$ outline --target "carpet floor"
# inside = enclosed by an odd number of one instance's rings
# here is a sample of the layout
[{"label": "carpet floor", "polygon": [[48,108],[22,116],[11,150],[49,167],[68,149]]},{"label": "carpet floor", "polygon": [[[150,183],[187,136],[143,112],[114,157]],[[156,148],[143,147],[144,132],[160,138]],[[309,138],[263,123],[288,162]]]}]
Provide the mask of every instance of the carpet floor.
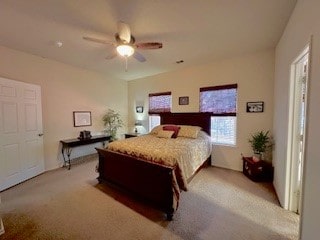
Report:
[{"label": "carpet floor", "polygon": [[202,169],[193,179],[189,185],[189,191],[181,193],[180,206],[171,222],[166,221],[163,213],[105,184],[97,184],[95,168],[97,161],[95,156],[93,159],[73,165],[70,171],[62,169],[47,172],[41,175],[0,193],[2,201],[1,208],[1,214],[6,234],[0,236],[0,240],[9,239],[75,239],[79,240],[86,239],[100,240],[105,239],[189,239],[195,240],[206,239],[229,240],[298,240],[299,216],[280,207],[272,185],[268,183],[254,183],[239,172],[213,167]]}]

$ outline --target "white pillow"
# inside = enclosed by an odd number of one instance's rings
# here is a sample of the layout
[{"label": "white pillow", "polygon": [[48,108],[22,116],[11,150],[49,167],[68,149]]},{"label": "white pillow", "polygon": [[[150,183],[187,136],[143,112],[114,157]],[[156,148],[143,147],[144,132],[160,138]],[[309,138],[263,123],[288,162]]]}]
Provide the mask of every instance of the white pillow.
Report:
[{"label": "white pillow", "polygon": [[178,137],[195,138],[197,138],[199,133],[201,129],[201,127],[197,126],[182,125],[178,125],[180,126],[180,129],[178,133]]},{"label": "white pillow", "polygon": [[160,130],[159,132],[158,130],[157,137],[162,138],[172,138],[172,136],[174,133],[174,131]]}]

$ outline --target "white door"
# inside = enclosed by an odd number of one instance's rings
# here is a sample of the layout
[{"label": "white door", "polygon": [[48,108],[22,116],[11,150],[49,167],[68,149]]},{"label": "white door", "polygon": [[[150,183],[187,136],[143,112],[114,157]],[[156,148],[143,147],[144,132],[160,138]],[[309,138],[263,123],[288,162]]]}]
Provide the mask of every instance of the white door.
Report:
[{"label": "white door", "polygon": [[44,170],[42,126],[41,87],[40,86],[11,80],[0,77],[0,191],[33,177],[43,172]]},{"label": "white door", "polygon": [[291,174],[290,183],[289,206],[289,210],[300,213],[301,198],[302,188],[302,178],[304,158],[305,137],[306,121],[307,88],[308,76],[309,46],[303,52],[297,59],[293,64],[293,68],[294,80],[292,92],[293,96],[292,115],[292,121],[291,125],[292,129],[291,148],[291,168],[290,170]]}]

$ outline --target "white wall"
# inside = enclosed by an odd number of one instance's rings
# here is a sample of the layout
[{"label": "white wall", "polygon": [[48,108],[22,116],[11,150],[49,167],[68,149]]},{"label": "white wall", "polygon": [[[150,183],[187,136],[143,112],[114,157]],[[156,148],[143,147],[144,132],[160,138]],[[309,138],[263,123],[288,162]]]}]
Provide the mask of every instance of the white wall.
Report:
[{"label": "white wall", "polygon": [[[238,83],[238,102],[237,125],[237,147],[215,146],[213,147],[212,161],[214,165],[222,167],[242,171],[242,165],[241,153],[247,156],[252,155],[252,151],[248,142],[250,135],[256,131],[272,129],[273,109],[273,93],[274,71],[274,50],[268,50],[260,52],[236,57],[216,62],[209,63],[206,65],[193,67],[174,72],[132,81],[128,83],[129,129],[133,129],[135,120],[138,119],[143,120],[144,126],[148,130],[148,94],[157,92],[172,91],[172,112],[199,112],[199,88],[202,87]],[[265,101],[265,111],[262,113],[246,113],[246,101]],[[178,105],[178,99],[181,96],[189,96],[189,105]],[[135,105],[143,105],[145,109],[143,114],[135,114]]]},{"label": "white wall", "polygon": [[[42,101],[43,117],[45,166],[46,170],[56,168],[62,165],[60,140],[65,139],[78,137],[81,130],[88,130],[94,133],[98,133],[103,130],[103,125],[101,119],[102,114],[109,108],[116,110],[121,114],[126,124],[127,120],[127,82],[117,79],[113,79],[98,73],[78,68],[51,60],[24,53],[0,46],[0,76],[6,78],[20,81],[40,85],[42,90]],[[91,111],[92,115],[92,126],[88,127],[73,127],[73,111],[81,111],[79,110]],[[90,153],[95,152],[93,147],[76,148],[71,155],[74,157]]]},{"label": "white wall", "polygon": [[289,85],[289,77],[290,66],[295,57],[300,53],[313,35],[311,58],[311,69],[309,89],[309,103],[307,117],[306,156],[304,173],[303,198],[301,224],[301,239],[307,240],[318,239],[319,233],[320,208],[319,207],[320,189],[319,185],[320,181],[320,149],[319,144],[320,130],[319,126],[320,112],[319,104],[320,102],[320,96],[319,92],[320,88],[320,56],[320,16],[319,12],[320,8],[320,1],[316,0],[298,0],[296,7],[293,13],[281,39],[276,49],[275,82],[275,105],[274,126],[275,138],[276,142],[274,158],[274,164],[276,170],[274,184],[281,203],[285,203],[285,174],[288,127]]}]

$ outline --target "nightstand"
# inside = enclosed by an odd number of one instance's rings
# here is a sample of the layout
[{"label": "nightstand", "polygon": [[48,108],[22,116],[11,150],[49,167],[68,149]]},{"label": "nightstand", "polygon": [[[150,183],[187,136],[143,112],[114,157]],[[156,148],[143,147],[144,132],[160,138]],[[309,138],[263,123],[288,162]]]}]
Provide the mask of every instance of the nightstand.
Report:
[{"label": "nightstand", "polygon": [[124,134],[126,139],[127,138],[137,137],[141,135],[141,133],[126,133]]},{"label": "nightstand", "polygon": [[262,160],[256,162],[252,160],[252,157],[243,157],[243,173],[249,178],[254,181],[259,182],[272,182],[273,180],[273,169],[272,164]]}]

